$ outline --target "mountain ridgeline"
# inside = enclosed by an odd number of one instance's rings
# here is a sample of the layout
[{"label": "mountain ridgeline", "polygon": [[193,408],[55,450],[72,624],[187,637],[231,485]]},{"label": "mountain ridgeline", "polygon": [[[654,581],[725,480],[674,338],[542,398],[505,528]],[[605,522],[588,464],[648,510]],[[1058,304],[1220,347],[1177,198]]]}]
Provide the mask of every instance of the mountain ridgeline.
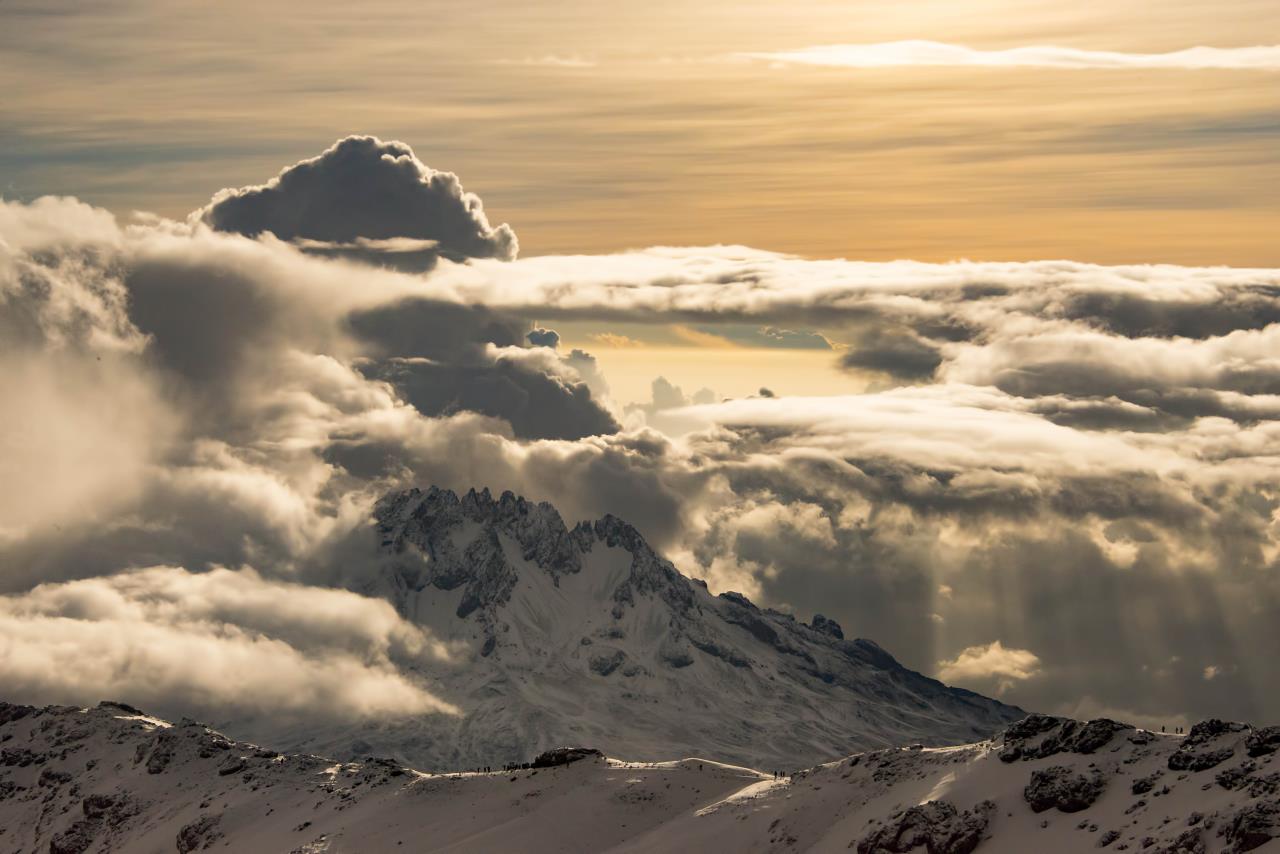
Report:
[{"label": "mountain ridgeline", "polygon": [[969,691],[951,688],[908,669],[870,640],[846,639],[837,622],[817,615],[807,624],[779,611],[758,608],[738,593],[711,595],[703,582],[685,577],[651,549],[636,529],[613,515],[568,527],[554,507],[505,493],[496,499],[486,490],[459,495],[433,487],[389,494],[375,506],[377,569],[364,575],[359,592],[386,598],[406,617],[463,652],[453,665],[412,664],[437,695],[463,710],[461,716],[432,716],[366,726],[272,732],[257,724],[249,729],[257,736],[278,738],[290,747],[346,756],[380,753],[426,768],[447,769],[503,764],[563,744],[587,745],[639,761],[697,754],[765,768],[803,766],[860,750],[911,743],[952,744],[985,739],[1026,712]]}]

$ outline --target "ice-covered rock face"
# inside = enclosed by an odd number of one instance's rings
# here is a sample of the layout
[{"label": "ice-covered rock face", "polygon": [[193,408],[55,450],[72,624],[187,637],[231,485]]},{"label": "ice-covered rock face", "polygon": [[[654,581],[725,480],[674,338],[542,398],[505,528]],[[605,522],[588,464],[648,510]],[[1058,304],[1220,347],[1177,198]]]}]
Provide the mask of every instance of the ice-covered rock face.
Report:
[{"label": "ice-covered rock face", "polygon": [[570,532],[554,507],[546,503],[534,504],[507,492],[495,501],[488,490],[467,492],[461,499],[454,492],[433,487],[425,492],[415,489],[387,496],[374,509],[383,548],[396,554],[414,549],[416,558],[399,565],[400,578],[410,590],[420,590],[429,585],[443,591],[465,588],[455,614],[464,619],[476,611],[487,626],[486,639],[492,638],[492,612],[507,602],[519,576],[504,547],[502,537],[517,548],[520,559],[547,573],[557,585],[561,575],[580,572],[583,538],[576,532]]},{"label": "ice-covered rock face", "polygon": [[678,612],[691,608],[694,597],[691,583],[654,552],[634,528],[611,514],[593,523],[583,521],[570,530],[552,504],[529,502],[508,491],[495,500],[488,489],[471,490],[460,498],[454,492],[433,487],[425,491],[414,489],[386,496],[374,510],[383,549],[407,558],[397,565],[397,572],[407,589],[419,591],[429,585],[443,591],[464,590],[455,612],[460,620],[473,616],[484,627],[485,637],[482,653],[486,655],[495,648],[499,612],[509,601],[522,570],[544,573],[555,588],[564,576],[582,573],[584,557],[597,547],[620,549],[630,556],[629,573],[609,591],[615,617],[620,617],[626,605],[634,605],[637,594],[656,594]]}]

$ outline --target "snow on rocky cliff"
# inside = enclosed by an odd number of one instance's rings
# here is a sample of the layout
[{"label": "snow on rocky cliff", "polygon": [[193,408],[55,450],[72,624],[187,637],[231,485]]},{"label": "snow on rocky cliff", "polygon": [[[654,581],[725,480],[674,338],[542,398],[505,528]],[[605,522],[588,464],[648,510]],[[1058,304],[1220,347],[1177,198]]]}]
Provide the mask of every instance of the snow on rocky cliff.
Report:
[{"label": "snow on rocky cliff", "polygon": [[1183,854],[1280,850],[1280,727],[1261,729],[1219,721],[1201,722],[1186,737],[1151,733],[1104,719],[1087,723],[1032,715],[993,740],[949,748],[899,747],[861,753],[784,776],[697,758],[645,763],[617,761],[590,750],[558,750],[529,768],[427,775],[382,758],[340,763],[312,755],[287,755],[231,739],[188,719],[172,725],[124,705],[37,708],[0,703],[0,851],[64,854],[224,851],[281,854],[420,852],[491,852],[856,851],[860,854],[1026,854],[1099,850]]},{"label": "snow on rocky cliff", "polygon": [[403,615],[462,651],[449,666],[416,665],[432,692],[465,711],[461,717],[432,716],[370,725],[299,729],[295,721],[277,728],[268,720],[219,721],[227,730],[287,747],[345,757],[377,752],[423,768],[446,769],[502,764],[562,743],[592,744],[614,755],[650,760],[694,753],[761,768],[811,764],[862,749],[907,743],[954,744],[986,738],[1026,712],[911,672],[871,641],[845,638],[839,624],[818,615],[807,624],[780,612],[758,608],[738,594],[711,595],[703,583],[687,578],[653,551],[633,527],[612,516],[568,528],[554,507],[505,494],[496,499],[486,490],[462,495],[436,488],[389,494],[376,507],[379,567],[354,586],[362,593],[389,598]]}]

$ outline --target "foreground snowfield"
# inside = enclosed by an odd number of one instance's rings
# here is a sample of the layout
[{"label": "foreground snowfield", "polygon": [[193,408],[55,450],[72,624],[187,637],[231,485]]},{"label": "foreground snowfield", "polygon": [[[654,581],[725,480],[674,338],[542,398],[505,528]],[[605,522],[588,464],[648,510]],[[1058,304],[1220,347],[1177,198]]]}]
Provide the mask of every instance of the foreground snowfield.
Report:
[{"label": "foreground snowfield", "polygon": [[1185,737],[1149,733],[1102,721],[1083,724],[1033,715],[995,740],[951,748],[906,747],[863,753],[775,780],[774,774],[697,758],[657,763],[629,763],[593,756],[565,766],[485,773],[425,775],[379,759],[343,764],[308,755],[284,755],[226,738],[191,720],[171,725],[125,706],[31,708],[0,703],[0,852],[86,852],[365,852],[812,851],[907,852],[1063,852],[1105,849],[1167,852],[1280,851],[1280,730],[1207,722]]}]

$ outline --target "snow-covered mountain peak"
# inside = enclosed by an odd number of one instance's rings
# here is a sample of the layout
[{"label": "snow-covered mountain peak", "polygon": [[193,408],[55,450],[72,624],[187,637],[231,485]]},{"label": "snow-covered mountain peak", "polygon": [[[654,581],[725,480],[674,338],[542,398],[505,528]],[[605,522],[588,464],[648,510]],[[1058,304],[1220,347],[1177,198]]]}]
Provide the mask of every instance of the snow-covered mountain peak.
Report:
[{"label": "snow-covered mountain peak", "polygon": [[589,744],[619,755],[651,760],[677,754],[707,755],[756,767],[820,761],[856,750],[909,742],[947,745],[987,737],[1025,712],[973,693],[952,688],[909,670],[870,640],[850,639],[836,622],[820,615],[806,623],[787,613],[758,607],[739,593],[711,594],[703,582],[687,578],[650,546],[636,528],[614,515],[569,526],[552,505],[483,489],[462,494],[434,487],[391,493],[375,507],[376,552],[354,585],[360,593],[388,598],[401,614],[455,648],[454,665],[414,662],[409,665],[436,695],[465,711],[461,719],[437,717],[383,722],[361,728],[279,732],[260,720],[239,731],[256,738],[346,757],[373,750],[431,769],[498,764],[560,744]]}]

